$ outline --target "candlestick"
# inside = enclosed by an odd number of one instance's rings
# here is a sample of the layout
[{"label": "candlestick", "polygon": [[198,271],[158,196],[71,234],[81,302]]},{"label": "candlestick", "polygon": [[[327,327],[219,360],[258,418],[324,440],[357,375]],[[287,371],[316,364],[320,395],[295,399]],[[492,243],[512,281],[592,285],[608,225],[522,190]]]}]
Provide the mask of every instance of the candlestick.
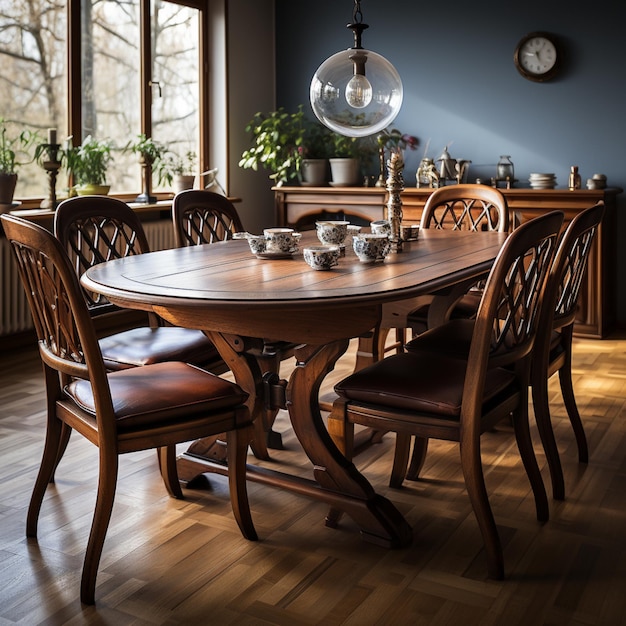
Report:
[{"label": "candlestick", "polygon": [[49,188],[47,197],[40,203],[40,207],[51,210],[55,210],[58,205],[56,193],[56,186],[57,174],[61,167],[61,160],[59,154],[60,145],[56,143],[56,129],[49,129],[48,134],[48,139],[54,140],[54,143],[42,144],[49,158],[43,161],[42,165],[48,175]]},{"label": "candlestick", "polygon": [[49,145],[53,145],[57,143],[57,132],[56,128],[49,128],[48,131],[48,143]]}]

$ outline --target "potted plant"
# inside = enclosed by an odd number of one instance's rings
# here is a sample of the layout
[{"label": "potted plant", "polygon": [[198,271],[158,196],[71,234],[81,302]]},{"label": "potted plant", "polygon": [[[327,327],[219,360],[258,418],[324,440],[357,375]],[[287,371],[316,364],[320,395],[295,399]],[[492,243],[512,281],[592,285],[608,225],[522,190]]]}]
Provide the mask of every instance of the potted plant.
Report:
[{"label": "potted plant", "polygon": [[[39,140],[39,135],[35,132],[24,130],[17,135],[10,136],[6,121],[0,117],[0,209],[12,206],[14,194],[18,176],[17,171],[21,165],[25,165],[33,160],[29,153],[29,149]],[[23,161],[20,156],[24,157]]]},{"label": "potted plant", "polygon": [[149,204],[156,202],[157,198],[151,195],[151,183],[153,171],[157,173],[159,185],[166,183],[171,183],[171,176],[168,175],[165,165],[165,161],[167,149],[164,145],[159,143],[142,133],[137,136],[135,140],[129,142],[122,151],[126,152],[130,151],[138,155],[140,164],[142,168],[142,176],[144,191],[136,198],[136,202]]},{"label": "potted plant", "polygon": [[196,169],[197,156],[195,152],[191,151],[187,151],[183,157],[175,153],[170,153],[160,160],[158,171],[159,179],[172,186],[174,193],[193,188],[196,174],[194,173]]},{"label": "potted plant", "polygon": [[73,146],[63,150],[62,155],[66,168],[73,178],[74,188],[78,195],[107,195],[111,186],[106,184],[107,169],[112,157],[111,153],[112,145],[109,140],[100,140],[88,135],[79,146]]},{"label": "potted plant", "polygon": [[303,139],[303,145],[299,147],[302,158],[300,166],[300,176],[302,185],[315,186],[325,185],[328,179],[328,160],[332,153],[332,135],[329,129],[316,121],[307,120],[305,126],[305,133]]},{"label": "potted plant", "polygon": [[361,167],[359,156],[359,143],[354,137],[350,137],[334,132],[332,133],[333,155],[330,159],[331,176],[332,178],[331,185],[336,186],[352,186],[357,185],[360,179]]},{"label": "potted plant", "polygon": [[305,132],[305,120],[302,105],[299,105],[297,112],[289,113],[282,107],[275,111],[268,113],[257,113],[246,127],[246,131],[253,135],[253,145],[243,152],[238,165],[245,169],[251,168],[256,171],[261,167],[271,172],[269,177],[279,186],[298,176],[303,156],[300,148],[303,144]]}]

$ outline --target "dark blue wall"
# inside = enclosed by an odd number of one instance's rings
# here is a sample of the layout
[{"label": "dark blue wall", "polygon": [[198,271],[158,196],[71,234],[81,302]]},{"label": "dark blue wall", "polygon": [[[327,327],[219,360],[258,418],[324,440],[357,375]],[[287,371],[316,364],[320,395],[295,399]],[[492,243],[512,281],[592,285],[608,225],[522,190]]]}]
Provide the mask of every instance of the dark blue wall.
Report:
[{"label": "dark blue wall", "polygon": [[[570,165],[578,165],[584,182],[595,173],[606,173],[609,185],[626,189],[626,106],[622,94],[626,86],[626,47],[622,38],[626,21],[626,1],[604,0],[576,10],[571,3],[531,0],[526,3],[449,0],[445,3],[409,2],[405,0],[361,0],[364,21],[371,26],[363,35],[363,46],[384,55],[397,67],[404,84],[404,105],[393,126],[420,139],[418,151],[406,155],[405,183],[414,184],[414,174],[428,141],[428,155],[436,158],[447,144],[452,158],[471,160],[470,181],[478,176],[493,176],[499,155],[510,154],[520,186],[528,186],[529,172],[555,172],[559,187],[566,187]],[[352,21],[353,2],[346,0],[319,0],[312,2],[276,0],[277,105],[291,110],[308,101],[309,81],[320,63],[332,53],[352,46],[352,35],[345,25]],[[539,29],[556,34],[562,45],[565,62],[562,74],[548,83],[536,83],[523,79],[512,63],[516,43],[526,34]],[[626,193],[619,197],[617,283],[626,286],[626,232]],[[626,296],[617,295],[619,321],[626,324]]]}]

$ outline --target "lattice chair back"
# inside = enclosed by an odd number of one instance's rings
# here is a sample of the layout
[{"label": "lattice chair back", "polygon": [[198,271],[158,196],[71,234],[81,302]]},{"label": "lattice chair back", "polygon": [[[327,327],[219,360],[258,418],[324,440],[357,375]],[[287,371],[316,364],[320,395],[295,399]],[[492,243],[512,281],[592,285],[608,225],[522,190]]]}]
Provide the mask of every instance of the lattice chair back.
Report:
[{"label": "lattice chair back", "polygon": [[505,198],[499,190],[484,185],[468,184],[459,184],[436,189],[427,200],[422,213],[421,228],[426,229],[430,228],[458,230],[479,230],[507,232],[509,228],[508,206]]},{"label": "lattice chair back", "polygon": [[176,246],[180,247],[211,243],[231,239],[233,234],[244,230],[239,216],[232,202],[222,195],[206,190],[197,190],[193,189],[181,192],[175,196],[172,207],[172,215]]}]

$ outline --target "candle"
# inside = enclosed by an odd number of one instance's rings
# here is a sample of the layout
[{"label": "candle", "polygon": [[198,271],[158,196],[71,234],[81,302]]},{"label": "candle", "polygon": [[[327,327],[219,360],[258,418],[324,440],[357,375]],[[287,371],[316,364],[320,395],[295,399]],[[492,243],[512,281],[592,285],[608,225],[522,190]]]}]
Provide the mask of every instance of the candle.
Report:
[{"label": "candle", "polygon": [[48,131],[48,144],[53,145],[57,144],[57,130],[54,128],[49,128]]}]

